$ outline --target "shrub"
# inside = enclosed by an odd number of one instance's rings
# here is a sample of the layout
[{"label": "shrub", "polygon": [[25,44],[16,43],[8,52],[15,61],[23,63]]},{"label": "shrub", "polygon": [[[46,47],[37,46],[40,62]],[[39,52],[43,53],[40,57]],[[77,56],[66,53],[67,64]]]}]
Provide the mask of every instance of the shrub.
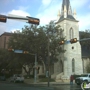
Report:
[{"label": "shrub", "polygon": [[[48,78],[43,78],[39,80],[41,81],[39,82],[48,82]],[[50,82],[55,82],[55,80],[50,78]]]},{"label": "shrub", "polygon": [[26,75],[23,77],[27,79],[28,78],[34,78],[34,75]]}]

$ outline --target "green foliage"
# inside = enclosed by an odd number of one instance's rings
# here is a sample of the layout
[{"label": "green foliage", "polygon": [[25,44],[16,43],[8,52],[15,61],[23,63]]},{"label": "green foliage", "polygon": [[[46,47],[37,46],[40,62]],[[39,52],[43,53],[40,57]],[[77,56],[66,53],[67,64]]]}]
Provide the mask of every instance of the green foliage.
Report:
[{"label": "green foliage", "polygon": [[[84,30],[86,31],[81,31],[79,32],[80,36],[80,39],[90,38],[90,30]],[[89,46],[90,44],[90,40],[84,40],[86,41],[82,41],[80,42],[82,46]]]},{"label": "green foliage", "polygon": [[39,75],[39,78],[46,78],[46,75]]},{"label": "green foliage", "polygon": [[9,64],[10,56],[10,55],[7,50],[4,49],[0,49],[0,71],[3,69],[8,68],[7,65]]},{"label": "green foliage", "polygon": [[8,45],[9,43],[9,47],[13,47],[11,48],[15,49],[19,50],[18,49],[22,50],[29,51],[29,53],[32,53],[30,54],[19,54],[11,53],[11,57],[14,59],[10,62],[9,66],[12,67],[16,65],[17,66],[23,67],[27,73],[28,73],[24,66],[27,65],[28,65],[29,69],[29,71],[31,71],[33,66],[34,66],[35,55],[34,57],[34,55],[30,55],[33,54],[37,54],[38,60],[39,61],[40,59],[44,61],[45,63],[46,64],[48,60],[48,44],[49,46],[49,53],[51,54],[50,59],[50,63],[53,63],[58,60],[57,57],[60,53],[64,53],[65,52],[59,44],[59,40],[60,41],[64,39],[64,37],[62,37],[63,30],[59,28],[61,27],[59,26],[55,26],[54,22],[51,21],[48,25],[44,26],[37,27],[36,25],[26,26],[24,28],[23,27],[21,32],[18,32],[14,33],[10,39]]},{"label": "green foliage", "polygon": [[[39,82],[48,82],[48,78],[43,78],[39,80],[41,81]],[[55,82],[55,80],[50,78],[50,82]]]}]

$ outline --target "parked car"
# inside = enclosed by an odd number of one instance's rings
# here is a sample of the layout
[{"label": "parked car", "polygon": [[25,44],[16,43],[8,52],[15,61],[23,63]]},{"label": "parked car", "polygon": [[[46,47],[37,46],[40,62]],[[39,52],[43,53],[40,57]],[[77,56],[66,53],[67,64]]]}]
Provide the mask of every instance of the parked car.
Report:
[{"label": "parked car", "polygon": [[86,73],[88,74],[83,74],[79,77],[78,77],[75,79],[75,83],[78,85],[82,84],[82,82],[90,83],[90,73]]},{"label": "parked car", "polygon": [[3,75],[4,76],[0,76],[0,81],[6,81],[6,77]]},{"label": "parked car", "polygon": [[0,73],[0,81],[5,81],[6,79],[5,74],[4,73]]},{"label": "parked car", "polygon": [[20,82],[24,82],[24,77],[22,75],[18,74],[14,74],[10,79],[10,82],[15,82],[13,83]]}]

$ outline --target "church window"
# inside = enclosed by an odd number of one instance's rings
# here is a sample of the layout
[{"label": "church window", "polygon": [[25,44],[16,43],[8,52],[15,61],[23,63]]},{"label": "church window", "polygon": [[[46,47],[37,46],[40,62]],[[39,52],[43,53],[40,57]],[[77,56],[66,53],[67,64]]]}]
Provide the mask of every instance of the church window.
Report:
[{"label": "church window", "polygon": [[75,72],[75,59],[73,57],[72,62],[72,72]]},{"label": "church window", "polygon": [[72,48],[73,49],[74,49],[73,45]]},{"label": "church window", "polygon": [[72,39],[74,35],[73,28],[70,28],[69,34],[70,38],[71,39]]}]

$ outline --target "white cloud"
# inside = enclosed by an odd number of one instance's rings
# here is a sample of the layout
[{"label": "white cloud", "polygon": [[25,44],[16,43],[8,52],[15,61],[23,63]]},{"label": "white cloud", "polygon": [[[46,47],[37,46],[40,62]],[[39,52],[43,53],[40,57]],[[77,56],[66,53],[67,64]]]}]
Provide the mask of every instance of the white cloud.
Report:
[{"label": "white cloud", "polygon": [[[17,16],[15,17],[21,17],[26,18],[24,17],[29,16],[31,15],[27,12],[23,10],[13,10],[9,12],[8,11],[8,15],[13,17]],[[8,19],[8,23],[10,24],[10,23],[14,25],[15,24],[16,25],[20,23],[18,22],[16,21],[27,22],[27,20],[22,20],[14,19],[16,20],[10,19]]]},{"label": "white cloud", "polygon": [[[61,11],[62,0],[61,1],[59,0],[55,1],[57,0],[53,0],[53,2],[46,8],[47,9],[43,8],[45,6],[42,7],[43,11],[42,9],[41,12],[36,16],[40,18],[40,25],[44,25],[49,23],[51,19],[52,20],[58,19],[57,18],[57,13],[60,8]],[[89,25],[90,27],[90,21],[89,23],[90,17],[90,13],[85,15],[85,13],[83,12],[84,13],[81,17],[81,15],[79,16],[78,12],[77,15],[79,21],[79,25],[80,29],[78,30],[84,30],[88,28],[89,27],[90,29]],[[76,12],[79,8],[79,13],[80,11],[80,9],[84,6],[90,1],[88,0],[70,0],[70,3],[72,7],[73,8],[71,9],[76,8]],[[49,1],[48,3],[47,0],[46,1],[49,5]],[[43,1],[45,4],[44,0]]]},{"label": "white cloud", "polygon": [[72,8],[76,8],[77,9],[82,8],[85,4],[89,2],[89,0],[70,0],[70,5],[71,3]]},{"label": "white cloud", "polygon": [[[57,19],[57,15],[58,11],[61,7],[61,4],[59,0],[57,0],[57,3],[56,0],[53,0],[52,4],[47,8],[43,10],[41,10],[41,11],[36,17],[40,18],[40,25],[44,25],[47,24],[52,20],[56,20]],[[59,2],[59,3],[58,4],[58,2]],[[42,6],[42,8],[43,8],[43,7]]]},{"label": "white cloud", "polygon": [[22,16],[30,16],[30,14],[22,10],[13,10],[7,13],[10,14]]},{"label": "white cloud", "polygon": [[[0,34],[2,34],[4,32],[9,31],[13,31],[17,29],[14,29],[10,30],[10,28],[15,28],[13,27],[18,28],[24,27],[24,26],[26,22],[24,19],[24,21],[22,20],[23,21],[18,20],[20,21],[16,20],[9,19],[8,18],[7,23],[3,24],[4,23],[0,23]],[[16,15],[24,17],[29,16],[31,15],[27,12],[22,10],[13,10],[11,11],[10,11],[6,14],[11,14],[15,16],[15,15],[18,16]],[[5,15],[5,14],[4,13],[4,15]]]},{"label": "white cloud", "polygon": [[9,31],[13,33],[15,32],[20,31],[22,31],[20,29],[16,29],[14,28]]},{"label": "white cloud", "polygon": [[90,13],[87,14],[82,16],[80,16],[78,17],[79,21],[79,24],[80,30],[90,29],[90,20],[89,22],[90,18]]},{"label": "white cloud", "polygon": [[20,9],[18,10],[23,10],[24,11],[28,9],[30,7],[28,6],[24,7],[22,6],[17,7]]}]

